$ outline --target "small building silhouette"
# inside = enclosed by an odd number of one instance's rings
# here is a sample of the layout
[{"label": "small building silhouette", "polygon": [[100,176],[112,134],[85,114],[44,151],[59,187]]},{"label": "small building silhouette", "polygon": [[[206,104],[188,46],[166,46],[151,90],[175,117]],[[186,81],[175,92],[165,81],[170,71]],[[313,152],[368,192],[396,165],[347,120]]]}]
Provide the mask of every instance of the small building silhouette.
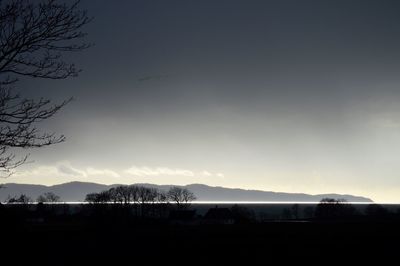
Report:
[{"label": "small building silhouette", "polygon": [[220,208],[217,206],[214,208],[210,208],[204,216],[204,223],[211,224],[233,224],[235,221],[232,211],[228,208]]}]

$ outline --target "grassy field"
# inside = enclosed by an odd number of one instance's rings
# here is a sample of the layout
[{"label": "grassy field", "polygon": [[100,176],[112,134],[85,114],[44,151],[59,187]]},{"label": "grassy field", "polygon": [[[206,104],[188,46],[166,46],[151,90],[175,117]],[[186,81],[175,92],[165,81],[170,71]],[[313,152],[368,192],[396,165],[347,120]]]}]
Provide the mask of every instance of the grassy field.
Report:
[{"label": "grassy field", "polygon": [[3,215],[1,225],[2,231],[2,258],[17,265],[144,265],[164,264],[185,265],[198,263],[205,265],[214,264],[225,265],[240,262],[244,265],[278,265],[285,262],[297,263],[304,262],[315,265],[323,265],[333,263],[342,265],[347,262],[382,261],[398,258],[400,234],[400,223],[398,219],[383,219],[304,221],[276,221],[225,225],[211,224],[183,225],[170,224],[167,220],[147,219],[125,219],[120,216],[107,218],[99,216],[88,217],[76,216],[59,217],[55,219],[29,219],[11,220]]}]

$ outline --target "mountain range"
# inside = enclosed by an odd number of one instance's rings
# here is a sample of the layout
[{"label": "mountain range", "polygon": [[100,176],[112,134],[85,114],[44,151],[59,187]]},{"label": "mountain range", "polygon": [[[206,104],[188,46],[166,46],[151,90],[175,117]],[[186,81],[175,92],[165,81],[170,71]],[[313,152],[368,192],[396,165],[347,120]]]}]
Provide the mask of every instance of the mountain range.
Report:
[{"label": "mountain range", "polygon": [[[247,201],[256,202],[318,202],[323,198],[327,198],[344,199],[350,202],[374,202],[370,199],[365,197],[342,194],[320,194],[314,195],[299,193],[290,193],[254,190],[249,190],[234,188],[214,187],[202,184],[191,184],[182,187],[186,188],[193,192],[196,196],[198,201],[222,201],[243,202]],[[50,186],[12,183],[4,184],[0,190],[0,201],[5,201],[8,196],[16,196],[23,194],[35,199],[40,195],[47,192],[52,192],[59,196],[63,202],[80,202],[84,201],[86,194],[106,190],[112,187],[118,186],[117,184],[111,185],[107,185],[94,183],[80,182],[71,182]],[[173,185],[136,184],[143,186],[152,187],[166,191]]]}]

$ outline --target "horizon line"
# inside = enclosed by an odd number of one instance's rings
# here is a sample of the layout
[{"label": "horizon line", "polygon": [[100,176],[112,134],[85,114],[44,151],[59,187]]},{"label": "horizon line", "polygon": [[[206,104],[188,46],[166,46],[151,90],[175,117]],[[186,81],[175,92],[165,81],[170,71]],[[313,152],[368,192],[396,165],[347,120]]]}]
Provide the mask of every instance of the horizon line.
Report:
[{"label": "horizon line", "polygon": [[[192,204],[196,205],[205,204],[219,204],[223,205],[238,204],[249,204],[260,205],[264,204],[268,205],[269,204],[274,205],[297,204],[302,205],[311,204],[315,205],[321,203],[318,201],[313,202],[305,201],[193,201],[187,204]],[[344,204],[363,205],[379,204],[380,205],[400,205],[400,202],[344,202]],[[58,205],[65,204],[91,204],[93,203],[82,201],[62,201],[60,202],[44,202],[44,204],[54,204]],[[27,204],[38,204],[38,202],[31,202]],[[169,204],[177,204],[174,202],[169,202]],[[18,204],[20,203],[12,203],[9,205]],[[113,204],[115,203],[109,202],[108,204]],[[132,202],[128,204],[133,204]]]},{"label": "horizon line", "polygon": [[255,191],[268,192],[277,193],[298,194],[302,194],[314,196],[323,195],[328,195],[330,194],[335,195],[346,196],[361,197],[369,199],[374,202],[371,197],[345,193],[335,192],[315,193],[297,192],[293,192],[269,190],[262,190],[254,188],[229,187],[218,185],[210,185],[202,183],[189,183],[185,185],[179,185],[167,183],[161,184],[142,182],[133,183],[129,184],[125,183],[113,183],[109,184],[99,183],[91,181],[82,181],[74,180],[76,181],[71,181],[49,185],[43,184],[24,183],[14,182],[4,183],[0,183],[0,189],[2,185],[13,184],[40,186],[50,187],[60,185],[71,183],[88,183],[107,186],[120,185],[127,185],[144,184],[162,186],[179,186],[200,185],[204,185],[210,187],[218,188],[233,189],[237,189],[249,191]]}]

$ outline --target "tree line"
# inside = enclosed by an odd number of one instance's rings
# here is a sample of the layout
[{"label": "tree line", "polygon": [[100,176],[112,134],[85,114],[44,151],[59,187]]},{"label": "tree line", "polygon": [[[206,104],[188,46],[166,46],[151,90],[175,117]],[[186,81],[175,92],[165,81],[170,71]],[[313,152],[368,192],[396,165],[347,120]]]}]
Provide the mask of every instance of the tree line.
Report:
[{"label": "tree line", "polygon": [[165,191],[155,188],[148,187],[136,185],[121,185],[96,193],[90,193],[86,195],[85,201],[94,204],[103,204],[107,203],[122,204],[141,204],[164,203],[175,203],[178,207],[183,206],[188,204],[192,201],[196,199],[196,196],[190,191],[188,189],[175,186],[171,187],[168,191]]},{"label": "tree line", "polygon": [[[375,219],[388,217],[399,216],[400,212],[400,208],[396,211],[392,211],[379,204],[373,203],[366,205],[365,207],[357,208],[346,200],[345,199],[323,198],[316,206],[300,206],[300,204],[294,204],[288,208],[284,208],[281,213],[280,218],[284,220],[301,219],[333,220],[342,219],[353,219],[362,217],[362,216]],[[269,215],[262,214],[263,219],[267,220]]]},{"label": "tree line", "polygon": [[[39,195],[36,200],[37,203],[54,203],[61,202],[61,198],[59,196],[52,192],[46,192],[46,193]],[[24,194],[20,194],[19,196],[11,196],[9,195],[5,202],[9,204],[26,204],[35,202],[32,198]]]}]

